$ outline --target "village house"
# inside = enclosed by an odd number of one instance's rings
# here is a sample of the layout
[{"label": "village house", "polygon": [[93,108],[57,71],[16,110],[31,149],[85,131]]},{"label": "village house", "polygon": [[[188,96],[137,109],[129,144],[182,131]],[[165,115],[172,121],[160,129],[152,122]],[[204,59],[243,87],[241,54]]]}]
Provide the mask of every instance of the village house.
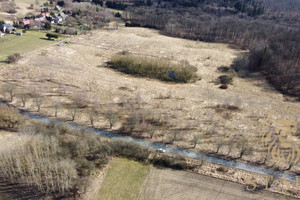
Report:
[{"label": "village house", "polygon": [[0,31],[6,33],[11,33],[16,29],[10,24],[2,24],[4,25],[0,25]]},{"label": "village house", "polygon": [[67,16],[64,14],[66,13],[60,12],[58,16],[59,16],[63,19],[61,20],[65,20]]},{"label": "village house", "polygon": [[34,17],[23,19],[24,28],[27,29],[31,28],[30,27],[30,26],[35,27],[36,25],[39,29],[40,28],[48,21],[53,24],[56,23],[60,23],[66,19],[67,17],[67,15],[63,12],[61,10],[62,10],[61,7],[57,6],[54,8],[56,8],[55,10],[59,11],[60,9],[59,15],[55,15],[51,16],[50,13],[46,12],[42,12],[34,18]]},{"label": "village house", "polygon": [[56,5],[54,9],[56,11],[60,11],[61,9],[61,7],[57,5]]},{"label": "village house", "polygon": [[59,23],[63,21],[62,17],[59,16],[55,18],[54,21],[55,23]]},{"label": "village house", "polygon": [[23,19],[24,29],[29,29],[30,27],[31,21],[29,19],[25,19],[24,21]]}]

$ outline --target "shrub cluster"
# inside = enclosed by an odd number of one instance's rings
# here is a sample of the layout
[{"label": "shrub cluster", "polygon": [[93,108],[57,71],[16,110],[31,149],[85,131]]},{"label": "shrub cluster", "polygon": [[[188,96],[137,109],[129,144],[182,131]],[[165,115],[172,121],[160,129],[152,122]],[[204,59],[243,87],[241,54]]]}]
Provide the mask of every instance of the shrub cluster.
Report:
[{"label": "shrub cluster", "polygon": [[230,84],[231,84],[233,80],[234,79],[230,76],[226,75],[222,75],[218,77],[220,83],[223,84],[227,84],[225,85]]},{"label": "shrub cluster", "polygon": [[53,39],[53,38],[57,39],[58,37],[58,35],[56,34],[51,33],[47,33],[46,36],[46,38],[47,36],[49,40]]},{"label": "shrub cluster", "polygon": [[113,154],[117,156],[121,156],[136,160],[142,162],[146,162],[148,159],[150,152],[149,150],[138,145],[137,144],[125,142],[114,141],[108,144],[111,147],[112,153]]},{"label": "shrub cluster", "polygon": [[177,156],[173,157],[168,155],[162,155],[160,156],[154,156],[156,157],[152,158],[151,163],[156,166],[167,167],[174,169],[182,170],[190,168],[189,167],[189,166],[185,159],[182,157]]},{"label": "shrub cluster", "polygon": [[10,55],[8,56],[7,63],[11,64],[12,63],[16,63],[21,57],[19,53],[14,53],[16,54]]},{"label": "shrub cluster", "polygon": [[1,104],[0,107],[0,129],[8,129],[17,127],[22,122],[22,118],[19,113],[15,108],[7,106],[3,104]]},{"label": "shrub cluster", "polygon": [[75,30],[77,29],[71,28],[64,28],[56,27],[55,32],[61,34],[73,35],[77,35],[79,33]]},{"label": "shrub cluster", "polygon": [[150,78],[155,78],[164,81],[182,82],[185,83],[197,80],[198,78],[196,72],[197,72],[197,68],[193,66],[186,62],[181,62],[178,64],[174,64],[167,60],[161,59],[155,59],[130,55],[117,54],[111,58],[111,67],[125,73],[137,75]]}]

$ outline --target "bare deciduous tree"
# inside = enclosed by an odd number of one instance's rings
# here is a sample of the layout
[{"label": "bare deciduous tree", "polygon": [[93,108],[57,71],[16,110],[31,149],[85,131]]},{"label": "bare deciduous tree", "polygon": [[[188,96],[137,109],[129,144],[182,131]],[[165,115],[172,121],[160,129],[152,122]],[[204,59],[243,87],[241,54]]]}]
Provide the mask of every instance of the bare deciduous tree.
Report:
[{"label": "bare deciduous tree", "polygon": [[40,112],[41,108],[42,105],[45,99],[44,96],[41,95],[37,93],[33,93],[32,96],[34,99],[35,104],[37,108],[37,112]]},{"label": "bare deciduous tree", "polygon": [[178,140],[178,136],[179,132],[178,130],[173,130],[172,133],[172,140],[173,142]]},{"label": "bare deciduous tree", "polygon": [[54,102],[53,106],[54,110],[55,114],[54,112],[54,117],[57,117],[59,109],[61,109],[62,106],[60,102]]},{"label": "bare deciduous tree", "polygon": [[253,151],[252,150],[251,146],[249,146],[248,140],[244,138],[241,138],[237,143],[237,147],[240,151],[240,153],[239,158],[240,158],[245,154],[249,154]]},{"label": "bare deciduous tree", "polygon": [[130,115],[127,119],[127,124],[129,128],[130,132],[131,133],[132,133],[136,126],[139,122],[139,117],[137,112],[132,111],[130,114]]},{"label": "bare deciduous tree", "polygon": [[92,108],[93,109],[89,109],[88,114],[90,122],[92,126],[93,127],[94,127],[94,123],[97,119],[98,121],[99,116],[99,112],[96,110]]},{"label": "bare deciduous tree", "polygon": [[194,134],[193,136],[193,140],[192,141],[194,145],[193,147],[194,149],[197,145],[197,143],[198,145],[200,141],[199,141],[201,137],[200,136],[199,134]]},{"label": "bare deciduous tree", "polygon": [[28,93],[19,93],[17,96],[19,97],[22,103],[22,106],[25,107],[26,105],[27,100],[31,97],[30,96]]},{"label": "bare deciduous tree", "polygon": [[75,121],[76,116],[78,112],[78,106],[76,105],[72,105],[69,109],[69,114],[71,117],[71,121]]},{"label": "bare deciduous tree", "polygon": [[219,153],[220,148],[224,145],[225,145],[225,142],[222,137],[218,137],[216,143],[215,143],[217,148],[216,149],[216,153]]},{"label": "bare deciduous tree", "polygon": [[7,83],[2,86],[2,91],[4,94],[9,96],[9,100],[12,102],[14,97],[15,97],[16,88],[13,84],[9,83]]},{"label": "bare deciduous tree", "polygon": [[144,131],[149,134],[149,137],[152,138],[153,138],[154,134],[155,134],[156,128],[155,126],[150,124],[146,124],[145,129]]},{"label": "bare deciduous tree", "polygon": [[110,110],[107,111],[105,115],[105,116],[108,120],[110,124],[110,130],[117,121],[118,119],[116,112],[114,112],[114,111],[110,109]]}]

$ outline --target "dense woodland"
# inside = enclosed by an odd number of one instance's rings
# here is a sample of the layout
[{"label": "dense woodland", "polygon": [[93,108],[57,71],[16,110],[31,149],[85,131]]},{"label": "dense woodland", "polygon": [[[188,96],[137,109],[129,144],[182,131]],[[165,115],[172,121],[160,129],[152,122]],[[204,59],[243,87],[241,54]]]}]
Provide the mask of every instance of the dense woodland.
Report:
[{"label": "dense woodland", "polygon": [[282,1],[276,0],[262,0],[264,1],[250,0],[243,1],[237,0],[216,0],[212,1],[200,0],[191,0],[189,1],[181,0],[170,1],[158,0],[134,1],[134,5],[126,8],[126,12],[121,16],[128,22],[126,26],[140,26],[158,29],[165,34],[185,38],[210,42],[221,42],[239,45],[243,48],[251,50],[249,54],[237,59],[233,66],[237,72],[241,70],[250,72],[257,71],[261,71],[275,88],[286,94],[300,97],[300,34],[299,1],[295,0]]}]

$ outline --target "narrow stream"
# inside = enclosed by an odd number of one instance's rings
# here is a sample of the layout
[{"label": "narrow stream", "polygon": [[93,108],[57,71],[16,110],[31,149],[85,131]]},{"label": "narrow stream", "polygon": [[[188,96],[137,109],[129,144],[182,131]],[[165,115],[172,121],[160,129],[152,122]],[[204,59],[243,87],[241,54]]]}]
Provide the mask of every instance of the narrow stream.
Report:
[{"label": "narrow stream", "polygon": [[[183,156],[208,162],[225,166],[243,170],[255,173],[265,175],[273,175],[277,178],[283,178],[283,176],[285,180],[296,182],[297,178],[299,183],[300,177],[290,174],[259,167],[252,165],[232,160],[228,160],[208,155],[178,148],[173,147],[159,143],[146,141],[127,136],[123,136],[115,133],[102,131],[98,129],[92,128],[87,128],[93,133],[105,137],[123,141],[136,143],[142,146],[147,147],[154,149],[162,149],[167,152],[171,152]],[[29,112],[24,110],[20,110],[20,113],[27,116],[32,119],[46,123],[48,123],[53,119],[35,114]],[[72,129],[76,130],[80,130],[87,127],[79,125],[73,123],[69,123]],[[63,121],[58,120],[59,123]]]}]

